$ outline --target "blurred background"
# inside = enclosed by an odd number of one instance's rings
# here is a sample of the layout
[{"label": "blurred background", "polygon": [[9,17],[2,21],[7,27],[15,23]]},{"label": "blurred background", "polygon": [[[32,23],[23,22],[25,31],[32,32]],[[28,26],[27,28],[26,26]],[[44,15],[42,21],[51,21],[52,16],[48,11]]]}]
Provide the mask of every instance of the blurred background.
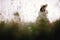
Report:
[{"label": "blurred background", "polygon": [[[0,0],[0,40],[60,40],[60,0]],[[46,7],[47,14],[44,13],[46,12],[43,12],[41,13],[40,9],[42,5],[44,5],[47,4],[47,9]]]}]

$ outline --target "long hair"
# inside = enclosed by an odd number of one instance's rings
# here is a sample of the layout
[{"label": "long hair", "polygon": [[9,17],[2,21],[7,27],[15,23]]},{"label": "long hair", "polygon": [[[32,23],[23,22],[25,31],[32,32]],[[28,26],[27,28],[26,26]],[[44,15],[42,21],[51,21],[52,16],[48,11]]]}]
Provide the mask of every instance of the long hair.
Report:
[{"label": "long hair", "polygon": [[48,4],[41,6],[40,10],[41,12],[45,12],[47,5]]}]

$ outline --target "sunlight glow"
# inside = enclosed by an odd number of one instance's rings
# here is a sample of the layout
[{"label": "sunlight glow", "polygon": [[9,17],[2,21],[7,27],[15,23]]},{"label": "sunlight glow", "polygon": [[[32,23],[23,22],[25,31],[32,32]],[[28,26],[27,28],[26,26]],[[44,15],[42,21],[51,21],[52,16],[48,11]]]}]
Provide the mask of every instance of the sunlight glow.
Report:
[{"label": "sunlight glow", "polygon": [[[47,10],[48,10],[48,18],[49,18],[50,22],[54,21],[54,20],[58,19],[60,15],[59,13],[60,13],[59,11],[60,10],[58,6],[56,7],[56,4],[58,2],[58,0],[0,0],[0,3],[2,3],[0,4],[1,6],[0,6],[0,10],[2,14],[4,16],[3,18],[4,18],[4,20],[9,19],[10,20],[14,18],[13,14],[14,12],[18,11],[20,16],[19,17],[21,17],[21,20],[25,22],[35,22],[36,21],[36,19],[38,17],[39,10],[42,4],[43,5],[43,4],[48,4]],[[1,4],[2,4],[2,5]]]}]

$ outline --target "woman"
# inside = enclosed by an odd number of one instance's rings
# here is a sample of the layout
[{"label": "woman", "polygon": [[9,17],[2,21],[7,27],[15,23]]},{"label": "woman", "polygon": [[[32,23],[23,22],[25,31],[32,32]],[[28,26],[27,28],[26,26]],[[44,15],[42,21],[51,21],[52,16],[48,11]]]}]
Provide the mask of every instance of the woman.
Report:
[{"label": "woman", "polygon": [[47,13],[48,13],[46,9],[47,5],[46,3],[46,5],[42,5],[39,12],[39,16],[37,18],[38,23],[41,19],[45,19],[43,20],[47,21]]}]

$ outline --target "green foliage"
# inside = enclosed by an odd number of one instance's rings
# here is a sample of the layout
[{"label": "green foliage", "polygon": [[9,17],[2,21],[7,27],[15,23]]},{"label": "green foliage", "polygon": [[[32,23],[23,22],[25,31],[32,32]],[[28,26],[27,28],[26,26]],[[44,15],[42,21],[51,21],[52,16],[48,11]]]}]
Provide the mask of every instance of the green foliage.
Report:
[{"label": "green foliage", "polygon": [[52,32],[51,33],[54,39],[55,40],[60,40],[59,36],[60,38],[60,19],[57,20],[50,24],[53,26],[51,26],[52,30]]},{"label": "green foliage", "polygon": [[[5,38],[5,40],[8,40],[6,39],[11,40],[40,40],[42,37],[43,39],[42,40],[50,40],[48,39],[54,40],[55,37],[53,37],[57,35],[57,34],[54,33],[58,33],[59,33],[60,27],[60,20],[56,20],[55,22],[51,23],[50,23],[48,19],[40,18],[39,22],[38,20],[39,23],[31,23],[25,24],[27,23],[24,24],[16,22],[15,23],[13,19],[11,22],[7,23],[3,22],[5,21],[0,21],[0,37],[4,37],[3,38],[2,40]],[[14,14],[15,16],[19,17],[19,16],[18,12]],[[53,27],[54,27],[54,29],[50,28]],[[53,26],[52,27],[52,25],[53,25]],[[58,31],[59,32],[57,32],[57,31]],[[56,35],[54,35],[54,34],[55,34]]]}]

